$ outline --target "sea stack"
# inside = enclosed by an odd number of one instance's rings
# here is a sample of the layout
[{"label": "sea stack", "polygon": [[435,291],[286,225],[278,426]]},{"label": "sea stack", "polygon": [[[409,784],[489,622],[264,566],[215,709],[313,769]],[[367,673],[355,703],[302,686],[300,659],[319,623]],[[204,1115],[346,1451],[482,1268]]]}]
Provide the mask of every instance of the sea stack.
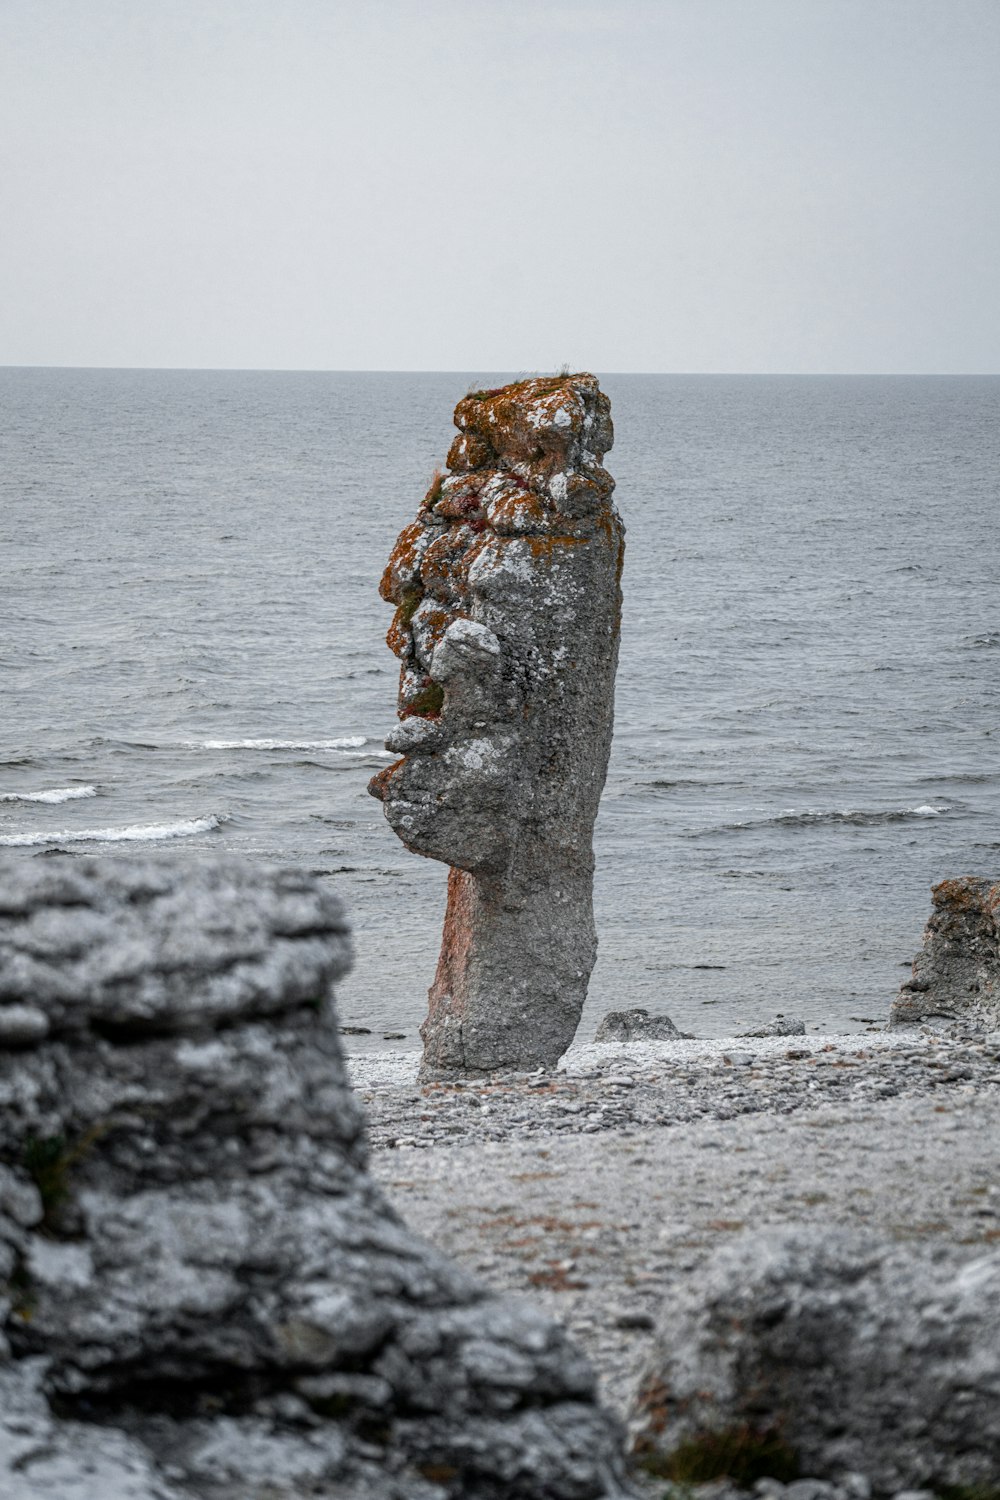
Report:
[{"label": "sea stack", "polygon": [[614,482],[601,463],[613,440],[609,402],[590,373],[527,380],[469,394],[455,409],[456,438],[419,511],[397,540],[379,590],[397,609],[387,640],[402,662],[397,727],[385,745],[402,757],[372,780],[369,791],[382,800],[389,823],[409,849],[451,866],[442,946],[423,1031],[423,1077],[552,1065],[567,1048],[577,1028],[597,950],[593,911],[593,829],[609,757],[619,636],[624,528],[612,501]]},{"label": "sea stack", "polygon": [[1000,1030],[1000,882],[980,877],[964,876],[943,880],[932,888],[932,913],[923,934],[923,945],[913,961],[911,978],[904,982],[890,1009],[889,1024],[890,1029],[919,1025],[939,1028],[957,1025],[988,1032]]}]

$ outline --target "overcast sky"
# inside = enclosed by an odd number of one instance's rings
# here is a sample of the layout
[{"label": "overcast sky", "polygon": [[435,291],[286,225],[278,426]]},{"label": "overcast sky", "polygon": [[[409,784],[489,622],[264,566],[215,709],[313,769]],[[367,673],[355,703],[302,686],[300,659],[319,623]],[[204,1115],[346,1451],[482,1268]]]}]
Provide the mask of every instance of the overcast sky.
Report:
[{"label": "overcast sky", "polygon": [[1000,356],[1000,0],[0,0],[0,364],[349,369],[534,370],[563,364],[606,371],[805,372],[998,372]]}]

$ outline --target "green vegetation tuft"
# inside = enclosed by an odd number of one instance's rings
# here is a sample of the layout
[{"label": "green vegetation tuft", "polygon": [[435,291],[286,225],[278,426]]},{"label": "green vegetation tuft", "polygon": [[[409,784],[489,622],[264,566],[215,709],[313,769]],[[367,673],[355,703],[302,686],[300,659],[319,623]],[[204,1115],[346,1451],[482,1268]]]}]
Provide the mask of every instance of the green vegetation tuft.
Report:
[{"label": "green vegetation tuft", "polygon": [[408,625],[411,621],[424,596],[424,590],[419,587],[413,587],[405,592],[399,608],[399,619],[401,624]]},{"label": "green vegetation tuft", "polygon": [[52,1229],[58,1216],[58,1212],[69,1196],[71,1191],[70,1170],[85,1157],[95,1143],[105,1132],[107,1126],[98,1124],[90,1127],[72,1144],[61,1134],[40,1138],[31,1135],[26,1139],[22,1154],[22,1164],[38,1188],[43,1208],[43,1226]]},{"label": "green vegetation tuft", "polygon": [[348,1392],[340,1392],[322,1397],[314,1397],[309,1399],[309,1405],[317,1414],[331,1419],[340,1421],[344,1420],[354,1412],[357,1406],[357,1398]]},{"label": "green vegetation tuft", "polygon": [[440,684],[429,680],[426,684],[406,705],[405,716],[415,716],[427,718],[434,718],[439,716],[442,710],[444,701],[444,687]]},{"label": "green vegetation tuft", "polygon": [[436,470],[429,488],[424,497],[422,504],[423,508],[428,510],[432,509],[442,495],[445,477],[440,470]]},{"label": "green vegetation tuft", "polygon": [[23,1165],[39,1190],[46,1222],[66,1199],[69,1193],[68,1172],[74,1156],[68,1148],[65,1136],[59,1134],[43,1138],[28,1136],[23,1149]]},{"label": "green vegetation tuft", "polygon": [[6,1289],[11,1301],[11,1310],[14,1316],[26,1323],[31,1321],[35,1310],[36,1298],[30,1275],[24,1262],[20,1261],[11,1273]]},{"label": "green vegetation tuft", "polygon": [[480,402],[487,401],[507,391],[513,391],[529,385],[537,385],[539,394],[546,394],[559,387],[566,379],[571,378],[572,373],[568,365],[564,364],[557,372],[551,375],[527,376],[504,387],[467,390],[465,399]]},{"label": "green vegetation tuft", "polygon": [[418,1466],[418,1472],[429,1481],[441,1485],[448,1485],[460,1477],[460,1470],[453,1465],[441,1463],[428,1462]]},{"label": "green vegetation tuft", "polygon": [[671,1481],[675,1485],[696,1485],[724,1478],[746,1487],[765,1477],[788,1483],[799,1476],[799,1464],[795,1453],[778,1433],[771,1431],[760,1432],[744,1425],[716,1432],[707,1432],[686,1440],[668,1454],[650,1453],[639,1459],[640,1466],[653,1476]]}]

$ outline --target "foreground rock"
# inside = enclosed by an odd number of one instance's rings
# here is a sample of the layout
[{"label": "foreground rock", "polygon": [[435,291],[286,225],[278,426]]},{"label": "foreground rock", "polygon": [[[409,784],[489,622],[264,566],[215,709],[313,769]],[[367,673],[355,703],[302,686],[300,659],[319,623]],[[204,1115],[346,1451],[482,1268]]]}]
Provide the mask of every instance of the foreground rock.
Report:
[{"label": "foreground rock", "polygon": [[617,1428],[594,1403],[591,1371],[556,1326],[528,1307],[497,1298],[406,1229],[368,1175],[362,1114],[347,1084],[332,1011],[332,983],[349,965],[347,926],[337,900],[308,879],[222,860],[197,864],[13,858],[0,864],[0,1167],[0,1273],[5,1287],[0,1375],[0,1492],[6,1500],[211,1500],[441,1500],[446,1496],[596,1498],[620,1494]]},{"label": "foreground rock", "polygon": [[650,1471],[677,1481],[710,1480],[723,1475],[748,1483],[765,1475],[788,1480],[800,1472],[836,1482],[861,1473],[879,1496],[910,1489],[969,1492],[995,1484],[1000,1465],[1000,1251],[964,1263],[945,1250],[930,1251],[828,1227],[746,1235],[719,1252],[681,1297],[672,1298],[654,1356],[636,1400],[633,1428],[636,1448]]},{"label": "foreground rock", "polygon": [[554,1063],[574,1038],[596,953],[592,898],[592,832],[610,751],[621,601],[622,525],[611,499],[613,481],[601,463],[613,440],[609,403],[591,374],[530,380],[468,396],[455,410],[458,435],[448,455],[448,475],[435,481],[416,519],[400,535],[382,581],[382,595],[398,607],[387,639],[402,662],[398,727],[385,744],[403,757],[372,780],[371,790],[383,803],[389,823],[408,848],[451,865],[441,953],[423,1032],[425,1077]]},{"label": "foreground rock", "polygon": [[955,1022],[989,1031],[1000,1028],[1000,884],[968,876],[943,881],[932,889],[933,911],[923,934],[923,946],[914,961],[911,978],[903,984],[889,1011],[891,1028],[922,1023],[941,1025]]}]

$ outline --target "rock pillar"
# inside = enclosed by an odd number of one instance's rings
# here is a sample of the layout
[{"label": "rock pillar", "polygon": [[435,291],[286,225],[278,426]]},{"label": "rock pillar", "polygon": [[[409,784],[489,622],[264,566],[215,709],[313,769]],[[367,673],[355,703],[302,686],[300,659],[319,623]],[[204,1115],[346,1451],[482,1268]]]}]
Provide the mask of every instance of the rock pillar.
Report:
[{"label": "rock pillar", "polygon": [[989,1031],[1000,1029],[1000,883],[984,878],[966,876],[943,880],[932,889],[933,909],[923,935],[923,945],[913,962],[911,978],[904,982],[890,1009],[889,1025],[892,1029],[918,1024],[945,1027],[953,1024]]},{"label": "rock pillar", "polygon": [[402,661],[397,728],[385,743],[402,757],[372,780],[370,791],[382,800],[389,823],[408,848],[451,865],[443,942],[424,1026],[424,1076],[554,1064],[577,1029],[597,948],[592,905],[593,829],[610,751],[619,631],[624,528],[612,502],[613,481],[601,462],[613,439],[609,402],[591,374],[528,380],[468,395],[455,410],[458,434],[414,521],[401,532],[381,583],[382,596],[397,606],[387,641]]}]

